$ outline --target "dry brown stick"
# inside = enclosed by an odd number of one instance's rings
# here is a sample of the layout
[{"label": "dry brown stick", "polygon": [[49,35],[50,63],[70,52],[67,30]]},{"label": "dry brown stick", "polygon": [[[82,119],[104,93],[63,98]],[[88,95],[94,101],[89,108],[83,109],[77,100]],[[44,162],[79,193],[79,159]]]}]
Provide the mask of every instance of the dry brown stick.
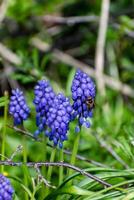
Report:
[{"label": "dry brown stick", "polygon": [[42,175],[38,166],[38,165],[35,164],[34,168],[35,168],[38,178],[38,182],[43,182],[47,187],[51,187],[51,188],[55,189],[56,187],[49,184],[49,183],[43,175],[42,177]]},{"label": "dry brown stick", "polygon": [[42,17],[41,17],[43,21],[49,23],[64,24],[71,25],[80,23],[93,22],[97,22],[98,20],[98,16],[93,15],[87,16],[78,16],[66,17],[58,16],[46,15]]},{"label": "dry brown stick", "polygon": [[[78,68],[82,70],[89,75],[94,78],[96,77],[94,69],[92,68],[88,65],[80,61],[79,61],[71,56],[62,52],[62,51],[55,49],[52,52],[52,56],[57,60],[75,68],[78,69]],[[134,98],[134,89],[130,87],[126,84],[124,84],[120,81],[107,75],[103,74],[103,79],[106,85],[113,89],[114,89],[121,92],[123,94]],[[40,50],[44,52],[46,52],[45,44],[47,46],[47,50],[50,49],[50,46],[38,38],[33,38],[30,42],[31,44]]]},{"label": "dry brown stick", "polygon": [[25,165],[30,168],[32,167],[36,167],[35,166],[39,168],[39,167],[44,166],[48,167],[51,166],[61,167],[62,166],[73,170],[78,172],[82,175],[87,177],[103,185],[104,186],[109,187],[113,186],[112,185],[108,183],[105,181],[104,181],[98,177],[89,173],[85,170],[79,168],[76,166],[68,164],[70,163],[60,162],[26,162],[28,163],[16,162],[10,161],[4,160],[6,161],[0,161],[0,165],[9,166],[16,166],[21,167],[19,166]]},{"label": "dry brown stick", "polygon": [[3,0],[1,4],[0,5],[0,24],[2,22],[5,17],[8,6],[9,2],[9,0]]},{"label": "dry brown stick", "polygon": [[[83,16],[78,16],[64,17],[58,16],[46,15],[42,17],[38,17],[38,19],[42,19],[44,22],[49,23],[56,23],[57,25],[64,24],[69,25],[73,25],[79,23],[84,23],[97,22],[98,24],[99,20],[99,17],[97,15]],[[118,31],[119,29],[120,31],[121,25],[117,23],[116,23],[111,20],[110,19],[110,24],[114,29]],[[124,31],[124,32],[128,37],[133,38],[134,38],[134,31],[128,30],[130,29],[125,28]],[[59,32],[59,27],[54,27],[56,26],[52,27],[51,26],[50,30],[56,28],[56,32]],[[105,18],[104,19],[105,21]]]},{"label": "dry brown stick", "polygon": [[[126,35],[131,38],[134,39],[134,31],[132,30],[127,29],[129,28],[124,28],[123,30],[125,35]],[[114,22],[114,23],[111,24],[111,25],[114,29],[118,31],[122,30],[122,25],[119,24]]]},{"label": "dry brown stick", "polygon": [[99,92],[103,97],[105,94],[105,82],[103,78],[104,68],[104,57],[105,45],[106,35],[108,24],[109,11],[110,1],[108,0],[102,0],[101,16],[100,17],[99,27],[97,41],[96,47],[95,60],[95,67],[97,87],[98,87]]},{"label": "dry brown stick", "polygon": [[1,43],[0,44],[0,54],[4,59],[13,64],[17,65],[21,64],[21,60],[18,56],[5,46]]}]

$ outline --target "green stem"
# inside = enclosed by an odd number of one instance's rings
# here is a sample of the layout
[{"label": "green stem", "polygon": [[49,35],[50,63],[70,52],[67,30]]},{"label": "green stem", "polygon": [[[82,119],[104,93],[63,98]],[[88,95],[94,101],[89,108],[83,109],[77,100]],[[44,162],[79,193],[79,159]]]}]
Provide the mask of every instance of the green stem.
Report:
[{"label": "green stem", "polygon": [[[73,149],[70,163],[71,165],[75,165],[76,157],[78,150],[79,143],[80,137],[80,133],[81,132],[77,133],[77,135],[75,139]],[[71,169],[70,170],[69,168],[68,175],[71,176],[73,172]]]},{"label": "green stem", "polygon": [[[62,183],[63,179],[63,167],[59,167],[59,185]],[[61,149],[59,153],[60,161],[62,161],[62,163],[64,158],[63,153],[63,149]]]},{"label": "green stem", "polygon": [[[45,137],[43,137],[43,148],[42,146],[43,150],[43,160],[46,161],[47,157],[47,138]],[[42,173],[45,177],[46,175],[46,168],[44,167],[42,167]]]},{"label": "green stem", "polygon": [[33,193],[30,200],[35,200],[35,192],[33,192]]},{"label": "green stem", "polygon": [[[44,161],[45,162],[47,158],[47,138],[43,136],[43,148],[42,146],[43,150],[43,153],[42,151],[43,158],[42,158]],[[42,184],[41,194],[40,199],[43,199],[45,195],[46,192],[44,184]],[[45,178],[46,176],[46,167],[44,166],[42,166],[42,174]]]},{"label": "green stem", "polygon": [[[26,163],[27,161],[27,152],[26,139],[24,135],[23,138],[23,162]],[[28,186],[28,177],[27,179],[28,174],[26,166],[23,166],[24,179],[24,183],[27,188]],[[24,198],[26,200],[28,200],[28,195],[25,191]]]},{"label": "green stem", "polygon": [[[50,167],[49,165],[47,175],[47,180],[50,181],[51,181],[52,169],[53,169],[51,165]],[[50,162],[54,162],[56,152],[56,148],[53,148],[52,151],[50,159]],[[46,191],[46,196],[47,196],[49,192],[49,188],[47,186]]]},{"label": "green stem", "polygon": [[[9,92],[5,91],[4,96],[5,96],[5,100],[4,113],[4,120],[3,124],[2,139],[2,147],[1,152],[2,156],[1,160],[2,160],[6,159],[4,158],[5,154],[5,143],[6,129],[7,120],[8,106],[8,93]],[[1,166],[1,171],[3,174],[4,170],[4,166]]]}]

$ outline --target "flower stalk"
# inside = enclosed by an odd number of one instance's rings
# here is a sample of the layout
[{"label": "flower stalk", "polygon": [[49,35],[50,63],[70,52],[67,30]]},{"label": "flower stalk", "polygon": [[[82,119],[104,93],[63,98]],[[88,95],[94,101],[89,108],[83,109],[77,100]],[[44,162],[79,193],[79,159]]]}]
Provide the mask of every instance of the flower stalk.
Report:
[{"label": "flower stalk", "polygon": [[[5,96],[5,100],[4,113],[4,120],[3,124],[2,139],[2,146],[1,153],[2,157],[1,160],[4,160],[5,152],[5,144],[6,140],[5,142],[6,137],[5,139],[6,135],[6,131],[7,125],[6,127],[7,121],[8,107],[8,93],[9,92],[5,91],[4,96]],[[4,170],[4,166],[1,166],[1,171],[3,174]]]}]

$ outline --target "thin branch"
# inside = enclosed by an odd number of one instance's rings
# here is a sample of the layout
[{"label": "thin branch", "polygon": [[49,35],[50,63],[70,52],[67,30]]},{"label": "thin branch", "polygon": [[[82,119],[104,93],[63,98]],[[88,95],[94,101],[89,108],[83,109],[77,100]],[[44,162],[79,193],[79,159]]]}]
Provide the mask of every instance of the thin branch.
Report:
[{"label": "thin branch", "polygon": [[[42,17],[38,17],[38,19],[42,19],[45,23],[48,23],[53,24],[58,26],[59,25],[72,25],[82,23],[87,23],[94,22],[98,24],[99,22],[99,17],[97,15],[83,16],[78,16],[64,17],[58,16],[46,15]],[[116,31],[120,30],[121,26],[120,24],[113,22],[112,18],[110,21],[111,28],[112,26]],[[134,38],[134,31],[132,31],[126,28],[124,28],[124,32],[128,37],[133,38]],[[59,27],[54,26],[48,29],[47,32],[50,29],[50,30],[52,29],[55,33],[55,29],[58,34],[59,32]],[[105,20],[101,22],[103,23],[107,24],[105,22],[108,18],[107,19],[108,15],[106,15],[107,13],[107,9],[106,12],[105,13],[101,12],[101,13],[105,15],[102,15],[107,17],[105,18],[106,17],[101,17]],[[108,3],[106,2],[105,6],[103,3],[103,8],[106,9],[108,8],[109,1]],[[54,32],[52,31],[50,32],[52,33]]]},{"label": "thin branch", "polygon": [[[61,51],[57,49],[53,49],[52,54],[53,57],[57,60],[75,68],[78,69],[78,68],[82,70],[89,75],[94,78],[96,78],[95,70],[88,65],[80,61],[79,61],[71,56],[67,54],[66,54]],[[121,92],[123,94],[131,97],[134,98],[134,89],[125,84],[124,84],[120,81],[107,75],[104,75],[103,73],[103,79],[106,85],[113,89],[114,89]],[[46,44],[46,43],[41,40],[38,38],[32,38],[31,42],[30,40],[31,45],[35,46],[35,47],[44,52],[46,52],[46,49],[44,44]],[[48,45],[47,45],[47,49],[48,49]],[[49,49],[51,48],[49,45]]]},{"label": "thin branch", "polygon": [[3,161],[0,161],[0,165],[9,166],[14,166],[19,167],[23,165],[25,165],[30,168],[37,166],[38,167],[44,166],[48,167],[51,166],[62,167],[60,166],[64,167],[69,168],[80,173],[80,174],[88,177],[89,178],[94,180],[95,181],[96,181],[104,186],[109,187],[113,186],[112,185],[104,181],[96,176],[89,173],[85,171],[84,170],[77,167],[73,165],[68,164],[70,163],[60,162],[29,162],[25,163],[21,162]]},{"label": "thin branch", "polygon": [[[125,35],[126,35],[131,38],[134,39],[134,31],[132,30],[127,29],[129,28],[124,28],[123,30]],[[118,31],[122,30],[122,26],[121,25],[117,23],[115,23],[111,24],[112,27]]]},{"label": "thin branch", "polygon": [[23,147],[24,146],[20,145],[18,146],[17,147],[15,151],[14,151],[10,157],[9,159],[8,157],[8,161],[12,161],[15,156],[22,151]]},{"label": "thin branch", "polygon": [[35,140],[39,142],[42,142],[42,140],[36,137],[35,137],[29,132],[25,130],[19,128],[15,126],[12,126],[8,124],[7,126],[12,129],[13,129],[18,132],[22,134]]},{"label": "thin branch", "polygon": [[92,22],[96,22],[98,21],[98,17],[94,15],[86,16],[78,16],[74,17],[76,16],[68,17],[54,16],[50,15],[46,15],[42,17],[41,16],[42,20],[46,23],[59,24],[63,25],[61,24],[72,25],[82,23]]},{"label": "thin branch", "polygon": [[43,182],[47,187],[56,188],[56,187],[49,184],[47,180],[43,177],[38,166],[39,165],[34,164],[36,165],[34,167],[37,173],[38,178],[39,182]]},{"label": "thin branch", "polygon": [[[28,137],[33,139],[38,142],[42,142],[44,141],[38,138],[33,136],[31,133],[16,127],[15,126],[7,125],[9,128],[13,129],[17,132],[22,134]],[[76,158],[83,161],[87,162],[100,167],[109,167],[105,165],[96,161],[89,159],[86,158],[78,154],[77,154]],[[72,155],[72,152],[68,150],[65,150],[64,148],[63,153],[64,153],[68,155]],[[47,143],[47,147],[48,146],[52,148],[54,147],[51,145],[51,144]]]},{"label": "thin branch", "polygon": [[21,60],[18,56],[5,46],[1,43],[0,44],[0,55],[6,60],[12,63],[12,64],[16,64],[17,65],[21,64]]},{"label": "thin branch", "polygon": [[0,5],[0,22],[1,24],[4,19],[6,14],[6,12],[9,4],[9,0],[3,0],[1,4]]},{"label": "thin branch", "polygon": [[[89,159],[86,158],[78,154],[76,156],[77,160],[78,159],[92,164],[100,167],[109,167],[105,165],[96,161]],[[70,155],[72,155],[72,152],[68,150],[63,150],[63,153]]]},{"label": "thin branch", "polygon": [[104,52],[105,46],[106,34],[108,25],[108,21],[109,11],[110,1],[108,0],[102,0],[101,16],[100,17],[99,28],[97,41],[96,48],[95,60],[96,76],[96,80],[98,89],[100,94],[103,96],[105,95],[105,82],[103,78],[104,68]]},{"label": "thin branch", "polygon": [[125,160],[122,160],[122,159],[114,150],[110,144],[108,144],[101,138],[95,133],[93,134],[100,145],[102,147],[106,149],[119,163],[127,169],[130,167],[123,161]]}]

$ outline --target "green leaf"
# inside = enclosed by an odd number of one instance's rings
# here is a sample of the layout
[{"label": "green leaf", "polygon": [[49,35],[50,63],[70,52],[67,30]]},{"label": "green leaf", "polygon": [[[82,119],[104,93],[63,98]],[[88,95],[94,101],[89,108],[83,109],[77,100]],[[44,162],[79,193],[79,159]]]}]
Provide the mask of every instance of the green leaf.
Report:
[{"label": "green leaf", "polygon": [[9,176],[9,177],[18,182],[21,187],[27,192],[30,197],[32,196],[32,194],[30,190],[24,185],[21,179],[15,176],[13,177],[14,176]]},{"label": "green leaf", "polygon": [[9,100],[5,100],[7,101],[0,102],[0,107],[4,107],[5,105],[9,103]]},{"label": "green leaf", "polygon": [[0,103],[4,101],[5,101],[6,97],[4,96],[2,97],[0,97]]},{"label": "green leaf", "polygon": [[66,194],[77,195],[88,196],[94,193],[85,189],[83,189],[79,187],[73,185],[73,186],[66,187],[59,189],[57,189],[57,190],[53,192],[44,199],[47,200],[53,199],[54,195],[55,197],[62,194]]},{"label": "green leaf", "polygon": [[31,196],[32,198],[32,193],[31,192],[24,184],[20,184],[22,188],[26,191],[30,198]]},{"label": "green leaf", "polygon": [[71,95],[71,89],[72,81],[74,77],[75,73],[76,70],[74,69],[72,69],[68,76],[68,77],[67,83],[66,90],[67,95]]},{"label": "green leaf", "polygon": [[15,200],[19,200],[18,196],[15,194],[13,199]]},{"label": "green leaf", "polygon": [[134,199],[134,192],[131,193],[126,195],[122,200],[129,200]]}]

